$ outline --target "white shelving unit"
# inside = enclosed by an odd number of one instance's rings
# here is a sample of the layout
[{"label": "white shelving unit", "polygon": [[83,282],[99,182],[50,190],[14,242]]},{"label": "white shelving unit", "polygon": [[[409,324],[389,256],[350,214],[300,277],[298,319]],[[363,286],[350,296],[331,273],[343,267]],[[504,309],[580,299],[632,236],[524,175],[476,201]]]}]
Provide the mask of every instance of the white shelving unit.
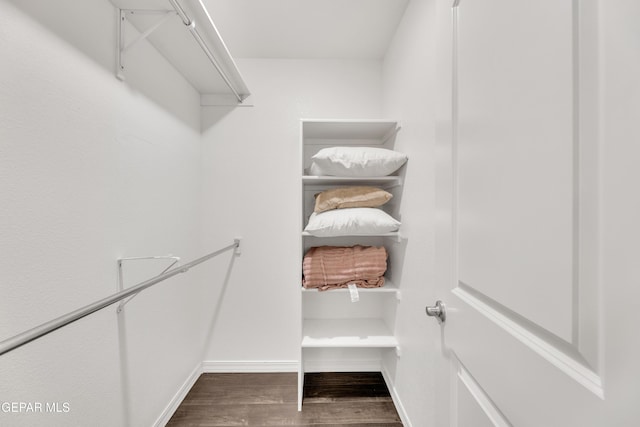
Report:
[{"label": "white shelving unit", "polygon": [[118,24],[119,32],[116,76],[121,79],[126,79],[127,66],[141,66],[135,58],[135,45],[144,38],[158,50],[176,70],[182,74],[201,95],[201,105],[240,105],[249,97],[250,93],[229,51],[208,12],[201,0],[109,0],[119,9]]},{"label": "white shelving unit", "polygon": [[[394,334],[395,311],[400,295],[399,283],[394,279],[393,266],[400,265],[401,252],[397,247],[402,238],[400,232],[361,236],[317,237],[301,231],[301,248],[300,267],[304,254],[310,247],[326,245],[347,246],[358,244],[386,247],[389,257],[384,287],[369,289],[358,289],[359,302],[351,303],[349,289],[322,291],[301,288],[302,308],[298,403],[300,410],[302,405],[305,372],[349,370],[381,370],[381,352],[392,351],[399,353],[399,343]],[[321,149],[334,146],[366,146],[393,149],[399,127],[397,121],[377,120],[326,120],[304,119],[301,123],[301,158],[302,224],[303,230],[314,207],[314,194],[327,189],[355,185],[367,185],[383,188],[395,196],[381,208],[399,220],[403,180],[403,168],[390,177],[360,178],[307,175],[311,157]]]}]

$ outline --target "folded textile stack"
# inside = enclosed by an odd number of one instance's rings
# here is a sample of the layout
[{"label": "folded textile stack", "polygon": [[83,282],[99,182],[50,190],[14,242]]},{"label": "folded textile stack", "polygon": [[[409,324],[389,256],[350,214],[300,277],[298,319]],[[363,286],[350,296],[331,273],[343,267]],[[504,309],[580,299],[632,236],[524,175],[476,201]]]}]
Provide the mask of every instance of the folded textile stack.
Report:
[{"label": "folded textile stack", "polygon": [[350,283],[362,288],[373,288],[383,286],[385,273],[387,268],[387,253],[385,247],[377,247],[356,245],[351,247],[329,246],[313,247],[308,250],[303,259],[303,277],[302,286],[308,289],[316,288],[322,291],[339,288],[346,288]]}]

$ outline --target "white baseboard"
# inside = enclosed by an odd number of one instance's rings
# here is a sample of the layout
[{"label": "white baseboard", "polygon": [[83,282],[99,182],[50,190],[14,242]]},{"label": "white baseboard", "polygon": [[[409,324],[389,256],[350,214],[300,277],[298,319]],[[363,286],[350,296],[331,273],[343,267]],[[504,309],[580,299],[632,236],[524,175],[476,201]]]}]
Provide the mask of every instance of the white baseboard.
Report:
[{"label": "white baseboard", "polygon": [[412,424],[401,401],[391,377],[386,369],[382,367],[381,372],[386,383],[390,393],[395,406],[402,422],[403,426],[408,427],[412,427]]},{"label": "white baseboard", "polygon": [[154,424],[154,427],[164,427],[169,421],[190,390],[202,373],[202,363],[198,363],[191,373],[176,393],[160,416],[159,417]]},{"label": "white baseboard", "polygon": [[295,360],[275,361],[213,361],[204,361],[202,364],[202,371],[205,373],[233,373],[256,372],[298,372],[299,362]]}]

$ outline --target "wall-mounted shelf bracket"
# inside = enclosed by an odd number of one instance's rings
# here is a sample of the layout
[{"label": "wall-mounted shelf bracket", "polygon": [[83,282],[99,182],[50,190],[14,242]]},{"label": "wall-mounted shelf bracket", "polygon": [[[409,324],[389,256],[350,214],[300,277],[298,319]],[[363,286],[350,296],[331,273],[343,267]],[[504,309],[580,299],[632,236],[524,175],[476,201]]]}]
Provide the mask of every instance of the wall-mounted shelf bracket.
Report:
[{"label": "wall-mounted shelf bracket", "polygon": [[402,356],[402,352],[400,346],[396,346],[395,349],[396,357],[399,358]]},{"label": "wall-mounted shelf bracket", "polygon": [[[124,54],[131,48],[148,37],[161,26],[172,16],[176,16],[177,12],[173,10],[150,10],[128,9],[119,9],[118,30],[118,45],[117,66],[117,70],[116,74],[118,79],[123,80],[125,79],[123,72],[125,68],[124,63]],[[158,15],[160,18],[146,30],[138,35],[135,39],[127,44],[125,44],[125,24],[127,17],[135,14]]]},{"label": "wall-mounted shelf bracket", "polygon": [[[124,258],[120,258],[117,260],[118,272],[118,291],[124,290],[124,284],[123,263],[126,261],[153,260],[157,259],[164,260],[172,260],[172,262],[161,272],[157,275],[159,276],[163,274],[180,261],[180,257],[169,255],[165,255],[163,256],[133,257]],[[130,297],[121,301],[120,302],[117,307],[117,313],[121,313],[125,305],[135,297],[139,294],[137,293]]]}]

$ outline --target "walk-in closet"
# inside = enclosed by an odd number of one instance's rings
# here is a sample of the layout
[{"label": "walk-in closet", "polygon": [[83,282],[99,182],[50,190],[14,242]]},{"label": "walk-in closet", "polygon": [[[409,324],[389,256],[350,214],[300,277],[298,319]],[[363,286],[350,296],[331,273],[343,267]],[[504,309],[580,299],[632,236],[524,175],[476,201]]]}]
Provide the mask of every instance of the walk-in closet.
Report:
[{"label": "walk-in closet", "polygon": [[233,426],[460,427],[502,426],[623,427],[640,425],[640,352],[636,330],[640,201],[636,195],[640,105],[640,3],[629,0],[0,0],[0,426],[61,427]]}]

